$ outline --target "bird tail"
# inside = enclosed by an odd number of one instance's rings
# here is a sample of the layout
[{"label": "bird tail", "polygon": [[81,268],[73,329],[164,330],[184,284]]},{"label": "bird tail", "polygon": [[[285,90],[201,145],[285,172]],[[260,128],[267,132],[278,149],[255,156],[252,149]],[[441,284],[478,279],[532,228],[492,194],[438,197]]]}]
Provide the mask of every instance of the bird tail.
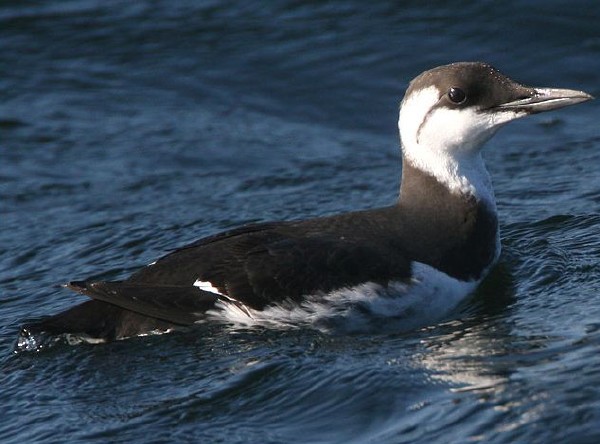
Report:
[{"label": "bird tail", "polygon": [[94,282],[76,281],[65,285],[69,289],[88,296],[92,299],[53,316],[34,322],[23,325],[20,331],[17,348],[26,350],[39,349],[41,344],[45,344],[49,338],[53,340],[58,336],[73,340],[91,342],[104,342],[147,334],[164,332],[180,327],[192,324],[202,318],[205,312],[214,306],[218,296],[214,293],[206,292],[192,286],[156,286],[131,284],[126,282]]},{"label": "bird tail", "polygon": [[25,324],[21,327],[17,343],[17,349],[38,351],[50,344],[64,339],[69,343],[87,342],[92,343],[106,342],[152,333],[163,333],[178,327],[175,324],[136,313],[111,304],[96,300],[89,300],[65,311],[38,321]]}]

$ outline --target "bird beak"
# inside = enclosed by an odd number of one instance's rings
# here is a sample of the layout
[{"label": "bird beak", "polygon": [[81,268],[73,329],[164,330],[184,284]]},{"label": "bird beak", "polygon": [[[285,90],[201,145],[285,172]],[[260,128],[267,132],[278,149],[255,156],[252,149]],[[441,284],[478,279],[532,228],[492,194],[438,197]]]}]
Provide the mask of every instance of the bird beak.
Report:
[{"label": "bird beak", "polygon": [[587,101],[593,99],[594,97],[582,91],[566,89],[546,88],[530,88],[532,96],[498,105],[495,109],[500,110],[523,111],[531,114],[553,110]]}]

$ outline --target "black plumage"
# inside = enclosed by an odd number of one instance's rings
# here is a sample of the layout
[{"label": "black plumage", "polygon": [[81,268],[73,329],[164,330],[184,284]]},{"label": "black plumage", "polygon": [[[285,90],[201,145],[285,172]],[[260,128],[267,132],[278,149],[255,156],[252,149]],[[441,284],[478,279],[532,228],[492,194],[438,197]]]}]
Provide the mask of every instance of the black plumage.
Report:
[{"label": "black plumage", "polygon": [[477,279],[494,258],[497,224],[494,212],[472,197],[453,194],[432,177],[406,164],[404,170],[400,201],[389,207],[305,220],[256,224],[213,235],[176,250],[120,282],[71,282],[67,287],[94,299],[64,313],[24,327],[27,332],[82,333],[105,339],[120,338],[181,325],[189,325],[201,319],[221,296],[194,286],[195,281],[209,282],[227,298],[251,309],[261,310],[272,304],[287,301],[299,302],[308,295],[317,295],[370,282],[386,286],[389,282],[406,281],[411,277],[411,263],[415,260],[431,265],[458,279],[465,280]]},{"label": "black plumage", "polygon": [[[528,114],[547,111],[590,100],[591,96],[581,91],[547,88],[530,88],[512,81],[487,64],[474,62],[452,64],[426,71],[411,82],[403,102],[399,125],[403,142],[403,168],[400,197],[396,204],[388,207],[298,221],[265,223],[243,227],[205,238],[173,252],[119,282],[72,282],[66,286],[93,299],[52,317],[23,327],[22,336],[41,332],[85,334],[99,339],[116,339],[194,323],[205,318],[206,312],[220,306],[219,302],[236,305],[247,312],[287,302],[299,303],[307,297],[317,298],[332,291],[373,282],[384,287],[393,282],[410,282],[415,262],[425,264],[459,281],[479,281],[498,257],[498,227],[493,192],[478,150],[505,123]],[[459,171],[461,162],[476,168],[469,180]],[[473,178],[489,193],[482,197],[471,182],[462,186]]]}]

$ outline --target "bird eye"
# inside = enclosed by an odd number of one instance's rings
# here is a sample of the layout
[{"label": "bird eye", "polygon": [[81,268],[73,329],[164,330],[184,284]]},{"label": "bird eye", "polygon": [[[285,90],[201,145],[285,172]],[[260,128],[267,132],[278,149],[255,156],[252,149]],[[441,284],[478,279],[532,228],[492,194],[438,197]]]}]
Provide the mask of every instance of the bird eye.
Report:
[{"label": "bird eye", "polygon": [[465,92],[461,89],[456,87],[451,87],[447,93],[449,98],[453,103],[457,104],[461,104],[465,102],[466,100],[466,96]]}]

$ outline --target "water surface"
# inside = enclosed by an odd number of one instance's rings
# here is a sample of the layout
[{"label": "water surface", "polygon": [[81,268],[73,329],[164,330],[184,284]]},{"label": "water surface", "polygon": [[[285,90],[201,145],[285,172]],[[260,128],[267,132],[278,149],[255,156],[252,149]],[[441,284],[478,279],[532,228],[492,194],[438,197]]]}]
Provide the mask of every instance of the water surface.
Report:
[{"label": "water surface", "polygon": [[409,80],[426,68],[458,60],[484,60],[518,80],[535,85],[578,88],[599,96],[600,48],[599,5],[585,1],[505,2],[380,2],[367,6],[362,2],[107,1],[76,0],[57,2],[0,2],[0,331],[0,395],[5,410],[0,421],[0,440],[5,443],[48,442],[391,442],[591,443],[600,441],[600,145],[598,104],[591,103],[519,121],[501,131],[487,146],[485,156],[494,181],[501,220],[503,251],[500,266],[473,298],[448,320],[408,333],[326,334],[311,330],[239,330],[204,324],[186,333],[136,339],[99,346],[57,346],[35,353],[13,353],[19,325],[85,300],[60,288],[62,282],[80,278],[118,279],[176,247],[214,232],[249,222],[312,216],[390,204],[396,197],[401,170],[396,125],[398,104]]}]

